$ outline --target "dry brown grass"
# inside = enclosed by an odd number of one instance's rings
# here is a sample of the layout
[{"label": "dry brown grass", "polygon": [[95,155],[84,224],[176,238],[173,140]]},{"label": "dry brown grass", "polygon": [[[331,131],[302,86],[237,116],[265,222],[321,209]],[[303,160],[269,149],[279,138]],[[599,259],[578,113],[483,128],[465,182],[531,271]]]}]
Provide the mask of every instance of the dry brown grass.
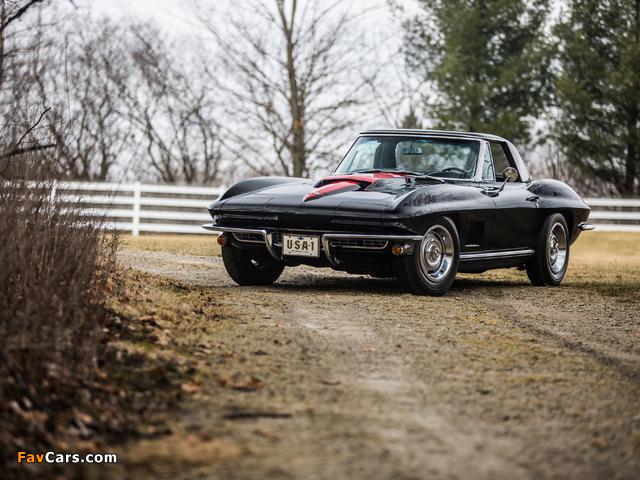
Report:
[{"label": "dry brown grass", "polygon": [[[561,286],[565,287],[569,286],[585,291],[610,296],[622,301],[640,301],[640,233],[628,232],[600,232],[595,231],[583,233],[571,248],[569,265],[567,274]],[[528,283],[526,272],[514,269],[488,271],[484,275],[492,278],[523,283]]]},{"label": "dry brown grass", "polygon": [[142,235],[135,237],[128,235],[122,235],[120,248],[124,250],[135,250],[153,252],[160,252],[173,254],[206,255],[221,256],[220,246],[216,242],[217,235],[211,234],[205,234],[201,235]]},{"label": "dry brown grass", "polygon": [[572,262],[595,262],[618,263],[628,265],[640,265],[640,233],[632,232],[600,232],[596,231],[582,233],[576,242],[571,248],[571,258]]}]

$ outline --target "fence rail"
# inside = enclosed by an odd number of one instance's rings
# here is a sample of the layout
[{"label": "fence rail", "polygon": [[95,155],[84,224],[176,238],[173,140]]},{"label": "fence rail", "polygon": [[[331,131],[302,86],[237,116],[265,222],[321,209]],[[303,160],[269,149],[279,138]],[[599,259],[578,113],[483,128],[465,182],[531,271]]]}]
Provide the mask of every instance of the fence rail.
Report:
[{"label": "fence rail", "polygon": [[212,220],[206,209],[207,205],[224,193],[225,187],[208,187],[174,186],[135,183],[131,184],[58,182],[53,185],[52,196],[57,201],[81,206],[85,215],[106,218],[109,224],[123,231],[128,231],[137,236],[142,232],[203,234],[207,232],[201,228],[201,224]]},{"label": "fence rail", "polygon": [[623,199],[601,198],[585,198],[584,201],[590,206],[592,210],[589,216],[589,222],[596,225],[596,230],[603,231],[621,231],[640,232],[640,199]]},{"label": "fence rail", "polygon": [[[138,182],[130,184],[100,183],[55,183],[52,192],[52,197],[59,201],[82,205],[84,214],[95,216],[105,216],[111,224],[123,231],[130,231],[135,237],[142,232],[203,234],[207,233],[200,225],[211,220],[206,209],[207,205],[221,195],[227,189],[223,187],[201,187],[142,184]],[[589,220],[600,231],[627,231],[640,232],[640,199],[588,198],[584,200],[592,209]]]}]

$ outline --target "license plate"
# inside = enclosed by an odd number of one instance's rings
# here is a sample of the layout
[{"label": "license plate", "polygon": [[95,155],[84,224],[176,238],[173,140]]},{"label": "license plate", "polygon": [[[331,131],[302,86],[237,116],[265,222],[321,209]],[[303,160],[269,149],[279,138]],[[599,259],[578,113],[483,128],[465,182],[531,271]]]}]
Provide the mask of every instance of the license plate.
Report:
[{"label": "license plate", "polygon": [[320,257],[320,237],[315,236],[282,235],[283,255],[295,256]]}]

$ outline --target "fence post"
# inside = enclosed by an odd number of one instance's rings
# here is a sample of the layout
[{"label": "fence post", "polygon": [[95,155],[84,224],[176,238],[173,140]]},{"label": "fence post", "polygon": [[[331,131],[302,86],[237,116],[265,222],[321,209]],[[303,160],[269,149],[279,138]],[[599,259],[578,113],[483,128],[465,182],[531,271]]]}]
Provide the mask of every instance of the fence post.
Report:
[{"label": "fence post", "polygon": [[57,181],[53,180],[50,195],[50,203],[52,206],[55,202],[55,198],[57,189]]},{"label": "fence post", "polygon": [[132,227],[132,236],[139,236],[140,214],[141,192],[141,182],[135,182],[134,185],[133,206]]}]

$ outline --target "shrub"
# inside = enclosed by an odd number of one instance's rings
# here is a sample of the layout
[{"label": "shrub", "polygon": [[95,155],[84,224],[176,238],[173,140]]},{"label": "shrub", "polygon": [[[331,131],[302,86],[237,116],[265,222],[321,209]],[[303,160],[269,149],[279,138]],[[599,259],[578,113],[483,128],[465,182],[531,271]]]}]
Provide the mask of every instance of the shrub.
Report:
[{"label": "shrub", "polygon": [[[105,234],[100,223],[81,217],[73,206],[51,202],[49,185],[14,180],[0,183],[0,449],[4,443],[5,452],[0,452],[0,457],[14,456],[16,450],[9,452],[8,445],[26,436],[37,440],[35,444],[27,440],[29,445],[46,444],[49,433],[55,430],[55,416],[79,403],[80,392],[93,381],[96,372],[98,345],[101,335],[101,325],[109,313],[102,306],[109,276],[115,266],[116,234]],[[30,425],[24,418],[41,418],[39,424]],[[24,415],[27,410],[41,411],[44,415]]]}]

